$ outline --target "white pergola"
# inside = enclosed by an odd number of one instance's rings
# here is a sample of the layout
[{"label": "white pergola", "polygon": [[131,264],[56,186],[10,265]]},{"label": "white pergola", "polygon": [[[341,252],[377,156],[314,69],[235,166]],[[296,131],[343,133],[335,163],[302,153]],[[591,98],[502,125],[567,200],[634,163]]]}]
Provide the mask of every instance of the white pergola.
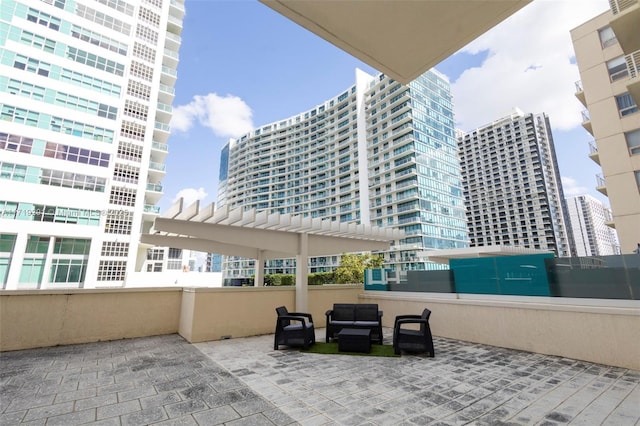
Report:
[{"label": "white pergola", "polygon": [[341,223],[325,219],[305,217],[298,215],[271,213],[264,211],[222,208],[216,210],[213,203],[201,209],[198,201],[185,208],[182,198],[163,215],[155,219],[153,229],[147,234],[142,234],[140,242],[158,246],[179,248],[256,259],[255,284],[260,286],[264,279],[264,260],[296,257],[296,310],[307,310],[307,291],[308,257],[333,255],[351,252],[362,252],[388,250],[391,242],[404,237],[404,232],[396,229],[376,227],[362,224]]}]

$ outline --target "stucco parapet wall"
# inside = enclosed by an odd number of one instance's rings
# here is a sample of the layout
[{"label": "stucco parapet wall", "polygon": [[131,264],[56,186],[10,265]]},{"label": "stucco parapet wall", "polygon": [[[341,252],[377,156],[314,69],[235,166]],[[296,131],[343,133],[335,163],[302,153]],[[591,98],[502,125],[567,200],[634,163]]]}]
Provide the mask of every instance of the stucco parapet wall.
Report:
[{"label": "stucco parapet wall", "polygon": [[[275,291],[296,291],[296,286],[257,286],[259,287],[249,286],[245,287],[239,286],[229,286],[227,287],[184,287],[182,291],[190,293],[214,293],[218,292],[222,293],[227,292],[241,291],[252,292]],[[364,290],[363,284],[327,284],[323,285],[315,285],[307,287],[309,291],[329,290],[333,289],[337,290],[352,289],[357,289],[359,288]]]},{"label": "stucco parapet wall", "polygon": [[44,295],[58,295],[89,294],[112,293],[136,293],[159,292],[183,292],[183,287],[143,287],[119,288],[104,288],[82,289],[52,289],[40,290],[36,289],[26,290],[0,290],[0,297],[5,296],[22,296],[35,295],[39,296]]},{"label": "stucco parapet wall", "polygon": [[380,300],[401,301],[440,303],[523,309],[558,311],[640,316],[640,301],[634,300],[574,298],[554,298],[539,296],[514,296],[492,295],[433,293],[413,292],[366,292],[359,297],[367,300],[367,298]]}]

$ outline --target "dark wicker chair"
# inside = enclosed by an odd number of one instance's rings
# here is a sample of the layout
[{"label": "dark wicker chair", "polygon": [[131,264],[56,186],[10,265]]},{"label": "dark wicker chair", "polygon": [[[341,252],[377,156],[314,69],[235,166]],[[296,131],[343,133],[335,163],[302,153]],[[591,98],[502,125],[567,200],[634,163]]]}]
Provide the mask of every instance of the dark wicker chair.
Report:
[{"label": "dark wicker chair", "polygon": [[[416,353],[425,352],[429,353],[429,357],[434,357],[434,349],[432,336],[429,324],[429,319],[431,312],[429,309],[424,309],[421,315],[402,315],[396,316],[395,320],[393,338],[393,345],[395,354],[399,354],[403,351]],[[409,324],[419,324],[419,330],[414,327],[410,328],[402,327]]]},{"label": "dark wicker chair", "polygon": [[315,333],[312,315],[307,313],[288,312],[286,306],[276,307],[277,316],[274,343],[274,350],[279,350],[279,345],[292,346],[301,346],[306,349],[315,342]]}]

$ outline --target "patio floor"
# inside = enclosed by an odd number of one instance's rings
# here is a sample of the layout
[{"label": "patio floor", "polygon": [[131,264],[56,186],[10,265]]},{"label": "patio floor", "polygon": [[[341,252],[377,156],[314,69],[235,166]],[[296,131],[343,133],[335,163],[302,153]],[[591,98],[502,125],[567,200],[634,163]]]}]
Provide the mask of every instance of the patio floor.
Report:
[{"label": "patio floor", "polygon": [[[399,358],[385,358],[310,354],[288,349],[273,351],[273,335],[217,341],[190,345],[178,335],[152,337],[0,353],[0,425],[69,425],[82,424],[105,425],[307,425],[526,425],[640,425],[640,372],[567,359],[435,337],[436,358],[404,354]],[[323,342],[325,329],[316,330],[317,339]],[[385,341],[391,337],[391,330],[385,328]]]}]

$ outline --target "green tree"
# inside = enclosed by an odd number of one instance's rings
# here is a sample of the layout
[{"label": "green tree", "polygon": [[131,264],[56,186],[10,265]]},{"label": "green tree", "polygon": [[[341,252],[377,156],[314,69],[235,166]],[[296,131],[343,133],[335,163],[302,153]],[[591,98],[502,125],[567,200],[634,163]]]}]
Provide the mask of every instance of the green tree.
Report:
[{"label": "green tree", "polygon": [[383,257],[379,255],[363,254],[352,254],[346,253],[341,256],[340,265],[334,272],[334,278],[336,283],[344,284],[345,283],[364,283],[364,269],[372,269],[381,268],[384,262]]}]

